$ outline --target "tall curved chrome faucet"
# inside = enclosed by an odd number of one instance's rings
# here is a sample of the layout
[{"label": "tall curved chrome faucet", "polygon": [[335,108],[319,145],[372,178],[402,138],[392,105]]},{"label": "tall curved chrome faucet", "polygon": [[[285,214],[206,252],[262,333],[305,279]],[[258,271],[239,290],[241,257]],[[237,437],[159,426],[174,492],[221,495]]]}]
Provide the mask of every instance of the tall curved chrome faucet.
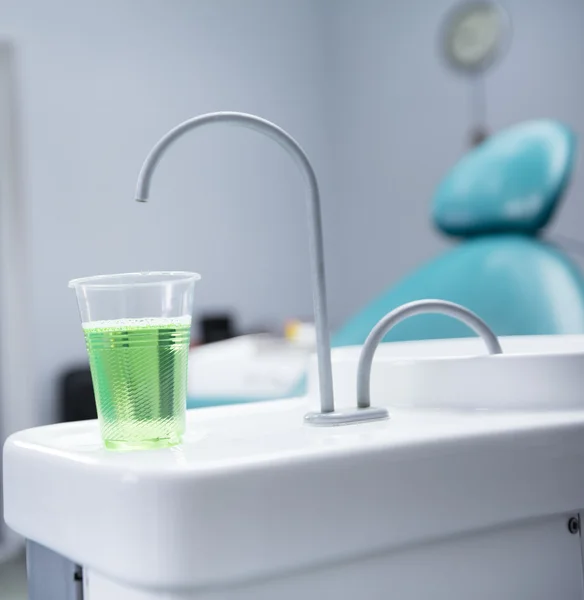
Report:
[{"label": "tall curved chrome faucet", "polygon": [[334,413],[334,403],[326,295],[325,272],[320,197],[316,175],[306,154],[299,144],[287,133],[275,124],[256,116],[237,112],[216,112],[193,118],[182,123],[163,136],[153,148],[144,162],[137,181],[136,201],[144,202],[148,200],[152,175],[159,161],[169,146],[184,134],[194,129],[217,123],[226,123],[240,125],[263,134],[277,142],[296,162],[305,176],[309,191],[308,203],[309,219],[309,237],[311,253],[311,275],[313,291],[314,314],[316,331],[321,404],[321,413]]},{"label": "tall curved chrome faucet", "polygon": [[283,147],[299,166],[305,177],[309,190],[308,203],[309,225],[309,239],[311,254],[311,273],[316,334],[320,397],[320,412],[310,413],[305,416],[306,422],[317,425],[337,425],[387,417],[387,411],[370,407],[343,412],[335,412],[333,390],[326,293],[322,224],[319,189],[315,173],[305,152],[292,136],[276,125],[257,116],[236,112],[214,112],[190,119],[180,124],[163,136],[152,149],[144,162],[138,178],[136,190],[136,201],[147,202],[149,195],[150,185],[153,173],[158,163],[170,145],[184,134],[194,129],[218,123],[236,124],[251,129],[269,137]]}]

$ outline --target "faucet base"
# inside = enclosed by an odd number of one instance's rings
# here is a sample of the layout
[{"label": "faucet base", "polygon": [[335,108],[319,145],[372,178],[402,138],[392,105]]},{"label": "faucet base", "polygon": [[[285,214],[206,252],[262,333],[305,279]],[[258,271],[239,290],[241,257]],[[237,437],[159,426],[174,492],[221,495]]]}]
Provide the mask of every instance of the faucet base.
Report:
[{"label": "faucet base", "polygon": [[390,418],[387,409],[383,408],[368,407],[366,408],[358,408],[353,410],[343,411],[337,411],[325,413],[321,412],[310,412],[305,415],[304,419],[305,423],[316,426],[337,426],[346,425],[377,420],[384,420]]}]

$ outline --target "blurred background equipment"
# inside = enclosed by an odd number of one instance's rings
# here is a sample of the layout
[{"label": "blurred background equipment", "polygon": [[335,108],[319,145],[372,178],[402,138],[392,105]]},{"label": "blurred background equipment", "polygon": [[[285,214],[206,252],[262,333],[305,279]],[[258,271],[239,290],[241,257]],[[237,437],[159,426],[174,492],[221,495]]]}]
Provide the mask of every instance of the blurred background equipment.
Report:
[{"label": "blurred background equipment", "polygon": [[60,399],[61,411],[60,420],[64,422],[78,421],[97,418],[96,406],[91,375],[89,367],[81,367],[67,370],[61,378],[61,395]]},{"label": "blurred background equipment", "polygon": [[223,313],[223,314],[211,314],[203,315],[199,321],[200,337],[200,343],[205,344],[226,340],[234,337],[235,335],[233,319],[232,315]]},{"label": "blurred background equipment", "polygon": [[471,88],[471,117],[472,121],[470,137],[471,146],[478,145],[488,136],[485,79],[485,72],[502,58],[509,48],[511,41],[511,23],[509,15],[499,3],[489,0],[465,0],[449,10],[443,24],[441,40],[442,51],[448,65],[469,79]]},{"label": "blurred background equipment", "polygon": [[198,408],[226,404],[235,404],[285,398],[297,395],[298,383],[305,371],[311,354],[316,350],[316,336],[313,324],[299,321],[289,321],[286,325],[285,336],[266,333],[244,335],[228,340],[196,347],[191,350],[189,363],[188,408]]},{"label": "blurred background equipment", "polygon": [[[297,383],[304,373],[310,356],[315,350],[315,331],[312,323],[299,320],[288,320],[283,335],[264,331],[241,334],[236,330],[233,314],[218,314],[202,316],[194,328],[200,331],[200,336],[192,345],[189,360],[188,408],[198,408],[226,404],[234,404],[283,398],[297,395]],[[66,370],[61,378],[60,405],[59,421],[68,422],[97,418],[94,393],[89,367],[85,366]]]}]

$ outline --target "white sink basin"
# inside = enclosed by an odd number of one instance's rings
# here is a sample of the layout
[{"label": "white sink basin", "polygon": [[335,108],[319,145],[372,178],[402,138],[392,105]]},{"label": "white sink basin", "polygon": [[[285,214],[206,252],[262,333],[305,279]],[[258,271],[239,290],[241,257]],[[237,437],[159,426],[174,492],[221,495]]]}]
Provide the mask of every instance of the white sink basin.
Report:
[{"label": "white sink basin", "polygon": [[[373,362],[371,382],[371,402],[373,406],[482,411],[497,410],[565,410],[584,409],[584,335],[561,335],[555,336],[519,336],[499,338],[503,351],[501,355],[488,355],[483,341],[479,338],[472,338],[386,343],[379,346]],[[334,349],[332,356],[336,408],[354,408],[356,404],[356,374],[361,345]],[[311,358],[309,370],[309,395],[314,408],[318,408],[318,376],[315,358]]]}]

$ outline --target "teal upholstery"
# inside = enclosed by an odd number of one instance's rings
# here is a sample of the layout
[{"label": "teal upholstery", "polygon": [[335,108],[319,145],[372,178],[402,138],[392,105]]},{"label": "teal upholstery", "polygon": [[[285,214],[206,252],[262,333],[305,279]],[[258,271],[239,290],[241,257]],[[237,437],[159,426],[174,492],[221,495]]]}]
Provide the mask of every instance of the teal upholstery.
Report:
[{"label": "teal upholstery", "polygon": [[[549,221],[562,196],[572,172],[576,147],[575,137],[567,127],[554,121],[546,120],[522,124],[495,135],[461,159],[438,187],[432,205],[434,223],[445,233],[466,238],[458,246],[426,264],[384,292],[355,315],[333,337],[333,346],[362,344],[373,326],[388,312],[405,302],[426,298],[439,298],[459,303],[471,309],[486,321],[498,335],[515,335],[584,333],[584,277],[562,252],[537,238],[538,233]],[[424,315],[411,318],[395,327],[385,340],[407,340],[460,337],[473,333],[456,321],[440,315]]]},{"label": "teal upholstery", "polygon": [[521,124],[506,130],[491,138],[461,159],[437,188],[432,205],[432,217],[437,227],[448,234],[467,237],[473,235],[497,232],[522,232],[534,235],[548,222],[561,197],[573,168],[576,142],[574,136],[567,127],[554,121],[543,120]]},{"label": "teal upholstery", "polygon": [[[406,302],[427,298],[438,298],[462,304],[476,313],[499,335],[511,335],[584,333],[584,280],[575,266],[558,250],[533,238],[518,234],[499,234],[472,239],[431,261],[395,285],[368,305],[344,325],[333,337],[333,346],[362,344],[373,326],[389,311]],[[463,337],[475,334],[456,320],[440,315],[423,315],[410,318],[395,326],[385,339],[387,341]]]}]

